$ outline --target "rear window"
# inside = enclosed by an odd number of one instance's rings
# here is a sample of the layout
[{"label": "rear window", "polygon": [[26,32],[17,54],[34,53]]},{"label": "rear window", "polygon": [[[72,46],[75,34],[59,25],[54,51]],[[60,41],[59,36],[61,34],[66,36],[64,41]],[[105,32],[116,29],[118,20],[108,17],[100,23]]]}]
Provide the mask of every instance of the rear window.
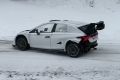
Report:
[{"label": "rear window", "polygon": [[55,32],[67,32],[67,25],[63,24],[57,24]]},{"label": "rear window", "polygon": [[97,31],[95,28],[96,25],[94,24],[87,24],[89,25],[85,25],[77,28],[79,29],[88,35],[90,35],[98,32]]}]

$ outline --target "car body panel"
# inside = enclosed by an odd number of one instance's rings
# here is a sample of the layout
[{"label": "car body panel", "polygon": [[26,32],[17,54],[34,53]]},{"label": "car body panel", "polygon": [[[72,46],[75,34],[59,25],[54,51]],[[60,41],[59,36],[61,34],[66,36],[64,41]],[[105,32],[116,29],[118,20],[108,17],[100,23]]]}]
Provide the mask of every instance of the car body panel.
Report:
[{"label": "car body panel", "polygon": [[[36,33],[33,33],[29,34],[29,39],[30,45],[31,47],[40,48],[50,49],[50,46],[51,42],[50,44],[51,39],[50,36],[51,38],[51,33],[40,33],[40,35],[37,35]],[[48,36],[49,36],[49,38],[45,38]]]},{"label": "car body panel", "polygon": [[[81,36],[81,34],[77,33],[67,33],[55,32],[57,33],[52,33],[51,40],[51,49],[64,49],[67,42],[67,41],[71,41],[70,40],[74,42],[79,43],[80,41],[81,40],[76,38],[77,36]],[[75,38],[75,36],[76,36],[76,37]]]},{"label": "car body panel", "polygon": [[[88,23],[84,23],[73,21],[55,21],[51,22],[45,23],[30,30],[23,31],[18,34],[17,35],[14,40],[13,45],[16,45],[15,41],[16,41],[17,36],[21,36],[19,35],[25,36],[27,40],[29,45],[30,45],[30,47],[40,48],[47,49],[63,49],[65,50],[66,43],[69,41],[71,41],[79,44],[81,40],[81,38],[76,38],[79,37],[87,35],[82,31],[77,28],[78,27],[82,26],[87,24]],[[42,32],[44,33],[40,32],[39,36],[36,32],[31,33],[32,30],[35,29],[39,28],[41,26],[46,24],[65,24],[68,26],[67,30],[69,31],[65,32],[52,32],[46,33]],[[94,42],[97,41],[98,37],[98,35],[96,35],[91,37],[90,36],[89,40],[92,44]]]}]

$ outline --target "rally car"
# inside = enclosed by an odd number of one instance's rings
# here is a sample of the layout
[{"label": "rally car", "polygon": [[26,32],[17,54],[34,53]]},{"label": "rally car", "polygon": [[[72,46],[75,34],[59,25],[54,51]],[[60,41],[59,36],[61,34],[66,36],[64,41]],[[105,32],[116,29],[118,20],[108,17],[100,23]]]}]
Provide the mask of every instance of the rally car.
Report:
[{"label": "rally car", "polygon": [[98,44],[97,42],[98,38],[98,30],[103,30],[105,27],[104,21],[100,21],[95,23],[86,23],[77,21],[63,20],[50,20],[49,22],[45,23],[42,24],[30,30],[26,30],[19,33],[16,36],[13,43],[13,46],[16,47],[21,50],[26,50],[30,48],[31,47],[35,48],[48,49],[63,50],[71,57],[78,57],[89,51],[90,51],[91,48],[95,48]]}]

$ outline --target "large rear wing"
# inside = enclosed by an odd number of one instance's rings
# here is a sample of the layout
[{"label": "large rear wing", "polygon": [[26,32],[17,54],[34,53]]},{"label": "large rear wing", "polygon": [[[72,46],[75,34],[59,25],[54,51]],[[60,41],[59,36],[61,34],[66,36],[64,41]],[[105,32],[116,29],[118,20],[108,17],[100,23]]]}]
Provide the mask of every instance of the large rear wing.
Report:
[{"label": "large rear wing", "polygon": [[103,30],[105,27],[104,21],[100,21],[96,23],[92,23],[89,25],[94,26],[95,26],[95,29],[98,30]]}]

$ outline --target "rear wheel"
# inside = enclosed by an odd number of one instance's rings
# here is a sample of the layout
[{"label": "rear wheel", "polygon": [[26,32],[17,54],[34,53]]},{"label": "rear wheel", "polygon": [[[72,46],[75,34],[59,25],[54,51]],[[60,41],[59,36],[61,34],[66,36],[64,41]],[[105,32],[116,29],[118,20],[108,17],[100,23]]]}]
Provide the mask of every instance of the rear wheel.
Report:
[{"label": "rear wheel", "polygon": [[73,43],[71,43],[67,45],[66,48],[66,54],[67,52],[68,56],[73,57],[76,58],[74,57],[78,57],[83,53],[79,51],[81,50],[80,49],[77,44]]},{"label": "rear wheel", "polygon": [[89,52],[91,49],[89,46],[83,46],[82,52],[85,53]]},{"label": "rear wheel", "polygon": [[27,38],[22,37],[18,37],[16,41],[16,45],[18,49],[23,50],[27,50],[29,47],[28,43],[26,39]]}]

